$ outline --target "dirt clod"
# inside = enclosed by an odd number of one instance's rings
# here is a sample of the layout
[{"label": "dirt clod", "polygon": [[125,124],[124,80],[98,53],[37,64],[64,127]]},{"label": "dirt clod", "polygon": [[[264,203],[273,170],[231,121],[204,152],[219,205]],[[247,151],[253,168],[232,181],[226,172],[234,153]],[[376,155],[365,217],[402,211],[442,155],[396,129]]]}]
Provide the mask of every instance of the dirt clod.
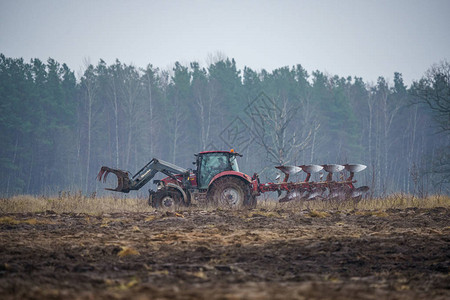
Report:
[{"label": "dirt clod", "polygon": [[450,299],[450,208],[421,209],[391,209],[383,211],[353,211],[348,213],[321,211],[209,210],[194,210],[174,212],[118,213],[97,216],[52,212],[25,214],[0,214],[0,299],[69,298],[92,299],[323,299]]}]

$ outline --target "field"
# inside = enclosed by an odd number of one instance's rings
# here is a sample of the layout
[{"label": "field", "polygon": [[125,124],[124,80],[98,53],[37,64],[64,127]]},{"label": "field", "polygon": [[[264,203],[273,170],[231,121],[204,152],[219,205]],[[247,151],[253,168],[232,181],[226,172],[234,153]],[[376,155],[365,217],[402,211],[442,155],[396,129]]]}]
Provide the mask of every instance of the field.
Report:
[{"label": "field", "polygon": [[275,204],[271,201],[262,201],[254,210],[235,210],[197,206],[169,211],[157,211],[147,206],[144,199],[86,197],[79,194],[63,194],[53,198],[22,196],[0,200],[0,299],[7,299],[214,299],[450,299],[450,197],[436,196],[423,199],[402,195],[396,195],[381,199],[368,199],[357,203],[328,203],[320,202]]}]

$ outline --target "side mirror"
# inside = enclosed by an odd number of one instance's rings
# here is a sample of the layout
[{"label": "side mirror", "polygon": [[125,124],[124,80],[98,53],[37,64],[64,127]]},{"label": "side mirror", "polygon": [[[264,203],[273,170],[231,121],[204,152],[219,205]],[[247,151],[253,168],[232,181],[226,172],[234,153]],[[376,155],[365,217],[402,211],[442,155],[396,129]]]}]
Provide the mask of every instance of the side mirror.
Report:
[{"label": "side mirror", "polygon": [[195,160],[194,162],[192,162],[193,165],[197,165],[196,164]]}]

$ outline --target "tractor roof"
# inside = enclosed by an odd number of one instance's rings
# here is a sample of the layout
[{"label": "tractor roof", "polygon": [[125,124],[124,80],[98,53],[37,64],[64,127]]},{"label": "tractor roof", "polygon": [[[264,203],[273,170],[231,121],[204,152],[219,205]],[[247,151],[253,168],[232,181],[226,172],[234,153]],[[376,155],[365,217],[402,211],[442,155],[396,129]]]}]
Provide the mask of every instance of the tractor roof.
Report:
[{"label": "tractor roof", "polygon": [[216,151],[203,151],[198,153],[197,155],[203,154],[214,153],[226,153],[234,155],[243,156],[233,150],[227,151],[218,150]]}]

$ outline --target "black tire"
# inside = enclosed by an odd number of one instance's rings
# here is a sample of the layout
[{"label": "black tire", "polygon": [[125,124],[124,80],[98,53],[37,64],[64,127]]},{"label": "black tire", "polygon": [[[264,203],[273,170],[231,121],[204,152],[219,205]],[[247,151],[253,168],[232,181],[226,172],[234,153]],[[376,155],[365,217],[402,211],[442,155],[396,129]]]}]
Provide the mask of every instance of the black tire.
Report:
[{"label": "black tire", "polygon": [[238,178],[230,176],[227,176],[217,179],[210,188],[207,196],[209,202],[220,207],[238,208],[247,207],[256,207],[256,198],[252,196],[249,184]]},{"label": "black tire", "polygon": [[152,206],[156,208],[175,208],[182,205],[185,205],[182,194],[177,190],[173,188],[165,188],[155,192],[151,197],[152,197],[151,201],[150,201]]}]

